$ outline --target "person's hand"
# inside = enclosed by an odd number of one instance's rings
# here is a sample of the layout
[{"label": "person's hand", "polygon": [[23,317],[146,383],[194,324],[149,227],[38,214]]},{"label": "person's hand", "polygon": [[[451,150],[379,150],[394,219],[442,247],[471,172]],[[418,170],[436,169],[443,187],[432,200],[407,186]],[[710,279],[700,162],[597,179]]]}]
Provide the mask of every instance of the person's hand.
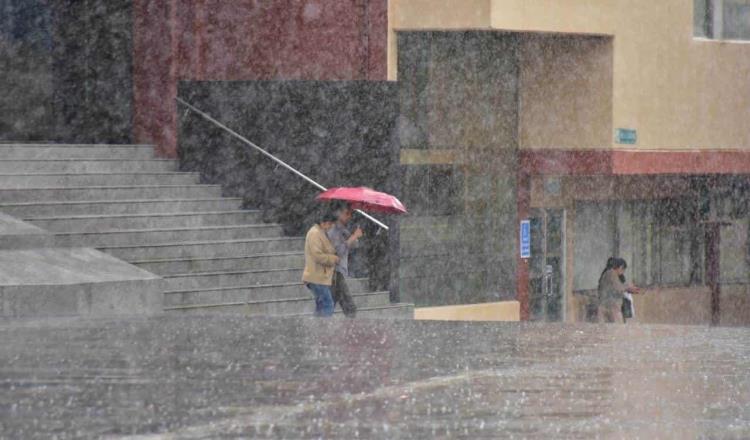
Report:
[{"label": "person's hand", "polygon": [[363,229],[362,231],[361,227],[357,227],[357,229],[352,233],[352,237],[353,235],[354,239],[358,239],[362,237],[364,234]]}]

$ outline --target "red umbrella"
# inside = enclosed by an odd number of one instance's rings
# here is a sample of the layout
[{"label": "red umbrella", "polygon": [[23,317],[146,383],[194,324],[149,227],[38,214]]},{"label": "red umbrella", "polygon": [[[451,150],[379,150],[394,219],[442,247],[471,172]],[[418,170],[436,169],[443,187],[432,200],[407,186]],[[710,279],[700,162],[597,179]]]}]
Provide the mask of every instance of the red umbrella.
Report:
[{"label": "red umbrella", "polygon": [[365,187],[358,187],[354,188],[346,187],[332,188],[318,195],[316,199],[325,201],[336,200],[347,201],[353,209],[358,209],[371,212],[395,214],[405,214],[407,211],[403,204],[394,196]]}]

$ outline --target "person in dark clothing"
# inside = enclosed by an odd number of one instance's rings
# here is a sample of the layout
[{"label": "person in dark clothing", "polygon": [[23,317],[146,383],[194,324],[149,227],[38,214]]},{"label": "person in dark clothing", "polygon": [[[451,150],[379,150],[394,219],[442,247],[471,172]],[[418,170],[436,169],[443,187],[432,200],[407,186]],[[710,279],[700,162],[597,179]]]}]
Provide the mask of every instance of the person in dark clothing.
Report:
[{"label": "person in dark clothing", "polygon": [[347,226],[351,219],[353,212],[350,206],[346,205],[340,205],[335,211],[337,220],[333,227],[327,232],[327,236],[336,250],[336,255],[340,258],[335,267],[335,272],[333,277],[332,292],[334,304],[341,304],[342,311],[348,318],[355,318],[357,309],[350,292],[346,280],[349,275],[348,266],[349,254],[350,250],[355,249],[359,244],[359,239],[363,236],[363,232],[361,228],[357,227],[354,232],[350,232]]}]

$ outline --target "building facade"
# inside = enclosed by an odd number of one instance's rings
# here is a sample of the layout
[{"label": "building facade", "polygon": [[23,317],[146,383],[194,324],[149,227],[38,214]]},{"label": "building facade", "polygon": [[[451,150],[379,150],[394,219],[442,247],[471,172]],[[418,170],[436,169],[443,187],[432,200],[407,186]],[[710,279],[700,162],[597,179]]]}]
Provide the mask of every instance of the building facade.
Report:
[{"label": "building facade", "polygon": [[[514,296],[520,301],[522,319],[584,320],[584,307],[609,256],[620,255],[631,264],[627,276],[650,293],[636,299],[637,318],[643,322],[740,324],[750,322],[747,189],[750,172],[750,133],[745,122],[750,118],[750,46],[748,42],[750,2],[741,0],[604,2],[593,0],[552,1],[548,0],[391,0],[389,7],[388,74],[402,89],[401,161],[405,171],[404,197],[424,209],[415,232],[402,229],[402,244],[430,229],[433,240],[445,243],[443,254],[455,253],[455,242],[467,244],[463,281],[448,302],[472,302]],[[525,219],[531,222],[531,257],[519,256],[519,224]],[[440,276],[428,263],[441,253],[422,246],[424,280]],[[446,285],[441,279],[436,286],[415,282],[415,302]],[[450,184],[430,191],[429,179]],[[480,275],[466,278],[466,266]]]},{"label": "building facade", "polygon": [[179,81],[336,80],[386,80],[387,0],[320,0],[259,2],[254,0],[235,0],[230,2],[218,0],[131,0],[133,11],[133,73],[134,95],[133,133],[135,141],[156,143],[164,155],[174,157],[177,153],[177,110],[175,100]]},{"label": "building facade", "polygon": [[[62,1],[1,0],[0,53],[8,72],[0,119],[1,139],[155,143],[162,157],[178,156],[180,114],[175,102],[179,84],[204,83],[251,88],[256,80],[397,81],[399,171],[390,177],[411,214],[401,220],[397,262],[400,296],[421,306],[488,305],[518,300],[521,318],[578,321],[608,256],[620,255],[630,263],[628,278],[650,292],[635,301],[642,322],[750,323],[749,213],[750,119],[750,2],[746,0],[637,0],[614,2],[595,0],[311,0],[292,1],[136,0],[66,2]],[[531,256],[520,258],[520,224],[529,220]],[[243,116],[238,108],[217,107],[215,117]]]}]

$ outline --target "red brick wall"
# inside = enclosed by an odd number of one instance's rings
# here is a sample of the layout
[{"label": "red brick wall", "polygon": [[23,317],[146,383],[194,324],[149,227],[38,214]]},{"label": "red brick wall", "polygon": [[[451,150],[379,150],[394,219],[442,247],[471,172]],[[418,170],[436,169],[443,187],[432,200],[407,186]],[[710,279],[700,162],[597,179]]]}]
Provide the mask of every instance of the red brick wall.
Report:
[{"label": "red brick wall", "polygon": [[160,156],[175,157],[177,151],[175,98],[178,80],[259,80],[282,79],[337,80],[386,80],[387,0],[222,0],[134,0],[134,137],[137,142],[156,143]]}]

